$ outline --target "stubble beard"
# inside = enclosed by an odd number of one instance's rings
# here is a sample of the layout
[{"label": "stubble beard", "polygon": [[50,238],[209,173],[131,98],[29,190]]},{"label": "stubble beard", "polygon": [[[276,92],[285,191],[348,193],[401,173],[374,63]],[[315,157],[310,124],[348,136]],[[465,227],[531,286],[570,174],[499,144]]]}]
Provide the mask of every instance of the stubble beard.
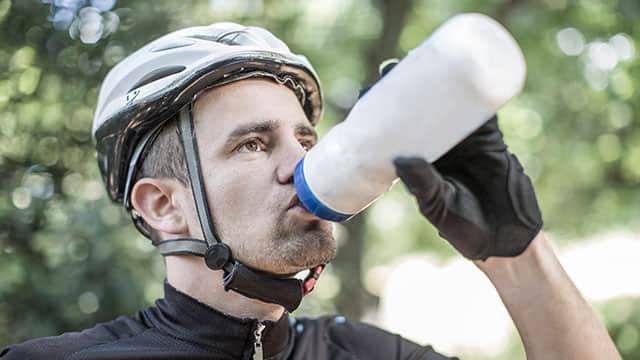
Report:
[{"label": "stubble beard", "polygon": [[269,258],[273,261],[272,265],[274,270],[278,273],[287,273],[304,270],[321,264],[325,264],[334,259],[336,252],[336,242],[332,230],[332,226],[326,222],[321,220],[303,221],[289,216],[285,213],[279,216],[274,231],[270,248],[271,253]]}]

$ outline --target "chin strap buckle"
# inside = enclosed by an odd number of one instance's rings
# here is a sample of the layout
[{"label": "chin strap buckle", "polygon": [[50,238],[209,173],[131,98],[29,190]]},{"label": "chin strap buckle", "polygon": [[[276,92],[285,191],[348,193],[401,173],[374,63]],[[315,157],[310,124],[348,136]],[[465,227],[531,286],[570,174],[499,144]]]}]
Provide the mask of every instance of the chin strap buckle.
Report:
[{"label": "chin strap buckle", "polygon": [[322,264],[310,269],[310,272],[305,279],[303,283],[303,296],[307,295],[314,289],[316,284],[319,277],[323,271],[326,265]]},{"label": "chin strap buckle", "polygon": [[206,264],[210,269],[215,270],[220,270],[224,269],[226,264],[230,262],[231,258],[231,251],[229,247],[225,243],[219,242],[208,247],[204,255],[204,259]]}]

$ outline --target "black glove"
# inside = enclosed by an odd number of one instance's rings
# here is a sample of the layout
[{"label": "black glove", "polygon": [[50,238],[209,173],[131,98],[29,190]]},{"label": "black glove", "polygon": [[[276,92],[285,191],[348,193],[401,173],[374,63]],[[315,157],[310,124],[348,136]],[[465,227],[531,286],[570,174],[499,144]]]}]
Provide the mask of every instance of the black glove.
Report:
[{"label": "black glove", "polygon": [[406,185],[408,189],[417,199],[421,212],[438,230],[440,235],[447,240],[461,253],[469,259],[485,259],[491,256],[516,256],[522,253],[540,230],[543,223],[532,184],[516,157],[507,150],[495,116],[487,122],[442,157],[432,164],[421,158],[398,158],[394,160],[397,174]]}]

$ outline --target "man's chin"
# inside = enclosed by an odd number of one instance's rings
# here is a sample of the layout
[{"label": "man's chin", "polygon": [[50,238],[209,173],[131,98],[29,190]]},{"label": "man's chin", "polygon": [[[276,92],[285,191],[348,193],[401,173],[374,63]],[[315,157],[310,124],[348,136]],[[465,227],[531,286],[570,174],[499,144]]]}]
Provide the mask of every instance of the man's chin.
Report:
[{"label": "man's chin", "polygon": [[271,238],[270,246],[264,250],[262,260],[270,259],[269,263],[263,263],[265,269],[270,269],[269,273],[276,274],[275,277],[289,278],[300,272],[331,261],[335,255],[336,242],[333,235],[334,226],[331,222],[314,217],[298,216],[289,210],[277,221],[276,232]]}]

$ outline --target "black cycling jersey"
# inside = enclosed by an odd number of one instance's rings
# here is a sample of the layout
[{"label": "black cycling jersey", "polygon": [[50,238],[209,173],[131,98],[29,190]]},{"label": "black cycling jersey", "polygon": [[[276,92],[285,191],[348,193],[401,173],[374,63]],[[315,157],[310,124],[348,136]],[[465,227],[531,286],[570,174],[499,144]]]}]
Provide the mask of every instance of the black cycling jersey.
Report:
[{"label": "black cycling jersey", "polygon": [[436,360],[451,359],[435,352],[431,347],[422,347],[401,337],[363,323],[348,320],[340,316],[328,316],[315,319],[296,319],[286,314],[277,322],[235,318],[221,313],[178,291],[169,284],[165,284],[165,298],[156,301],[156,306],[145,309],[132,316],[124,316],[79,332],[66,333],[59,336],[32,340],[5,348],[0,353],[1,360],[28,359],[66,360],[149,359],[374,359],[417,359]]}]

